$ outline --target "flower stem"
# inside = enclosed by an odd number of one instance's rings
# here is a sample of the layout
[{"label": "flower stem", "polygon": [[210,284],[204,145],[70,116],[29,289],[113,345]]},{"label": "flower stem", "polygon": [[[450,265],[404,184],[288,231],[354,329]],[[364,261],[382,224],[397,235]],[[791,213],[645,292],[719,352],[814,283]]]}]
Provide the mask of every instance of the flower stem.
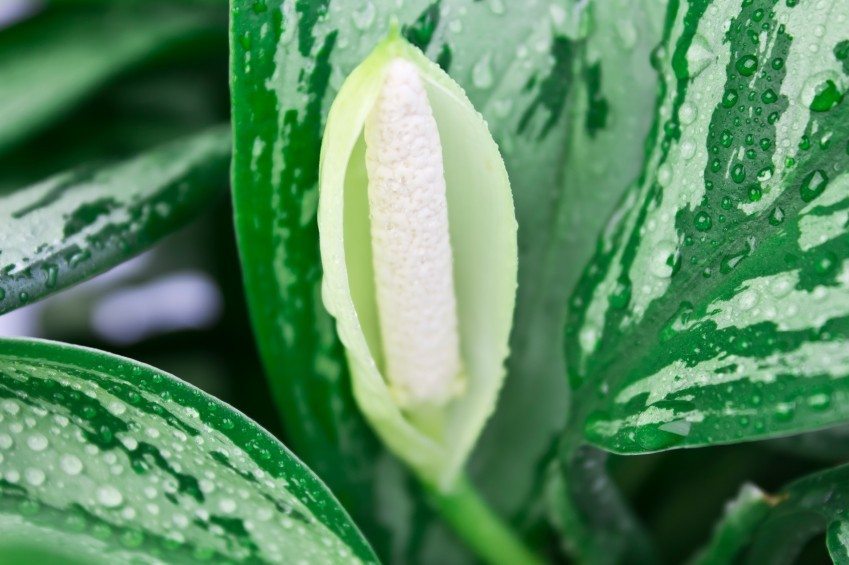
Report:
[{"label": "flower stem", "polygon": [[464,475],[459,478],[455,486],[448,492],[440,492],[430,488],[430,494],[439,513],[455,532],[482,560],[490,565],[540,565],[545,562],[527,547],[523,543],[512,529],[500,519],[482,499]]}]

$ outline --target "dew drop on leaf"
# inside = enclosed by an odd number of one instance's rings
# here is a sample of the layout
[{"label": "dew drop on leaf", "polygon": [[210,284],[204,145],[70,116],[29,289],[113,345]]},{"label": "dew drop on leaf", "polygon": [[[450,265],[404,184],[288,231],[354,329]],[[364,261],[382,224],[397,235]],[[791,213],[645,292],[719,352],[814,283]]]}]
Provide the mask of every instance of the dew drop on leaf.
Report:
[{"label": "dew drop on leaf", "polygon": [[96,494],[98,502],[105,507],[112,508],[119,506],[123,503],[123,496],[118,489],[111,485],[103,485],[97,489]]},{"label": "dew drop on leaf", "polygon": [[694,224],[696,229],[703,232],[709,230],[712,226],[712,220],[709,214],[704,211],[700,211],[695,215],[694,220]]},{"label": "dew drop on leaf", "polygon": [[738,94],[736,90],[732,89],[729,89],[724,92],[721,103],[724,108],[730,108],[734,107],[737,102],[738,98]]},{"label": "dew drop on leaf", "polygon": [[801,197],[804,202],[809,202],[813,200],[823,193],[828,183],[828,178],[826,174],[823,170],[819,169],[808,174],[804,179],[800,187],[800,193]]},{"label": "dew drop on leaf", "polygon": [[820,86],[810,105],[810,109],[815,112],[827,112],[841,101],[843,97],[843,93],[841,93],[836,85],[832,80],[828,80],[825,84]]},{"label": "dew drop on leaf", "polygon": [[740,74],[747,77],[752,75],[756,72],[758,65],[758,58],[754,55],[749,54],[741,57],[735,62],[735,67]]}]

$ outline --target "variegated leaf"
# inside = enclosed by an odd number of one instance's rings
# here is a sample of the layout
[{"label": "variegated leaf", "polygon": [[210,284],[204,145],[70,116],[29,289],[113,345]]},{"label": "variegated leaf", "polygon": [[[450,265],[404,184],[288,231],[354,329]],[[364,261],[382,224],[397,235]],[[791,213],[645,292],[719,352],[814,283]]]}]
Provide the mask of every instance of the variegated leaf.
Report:
[{"label": "variegated leaf", "polygon": [[56,175],[41,182],[0,195],[0,313],[16,309],[109,269],[146,249],[165,236],[185,225],[223,192],[230,158],[229,128],[220,126],[156,148],[131,159],[111,165],[83,167]]},{"label": "variegated leaf", "polygon": [[843,97],[849,86],[849,4],[842,2],[798,3],[794,0],[697,0],[670,3],[663,45],[653,54],[661,83],[645,169],[603,235],[599,249],[573,295],[566,346],[570,377],[580,390],[573,419],[594,443],[618,452],[645,452],[677,446],[733,442],[827,426],[849,418],[849,103]]},{"label": "variegated leaf", "polygon": [[222,563],[377,563],[371,548],[325,485],[275,438],[236,410],[172,376],[132,360],[81,347],[42,340],[1,339],[0,344],[0,562],[5,563]]}]

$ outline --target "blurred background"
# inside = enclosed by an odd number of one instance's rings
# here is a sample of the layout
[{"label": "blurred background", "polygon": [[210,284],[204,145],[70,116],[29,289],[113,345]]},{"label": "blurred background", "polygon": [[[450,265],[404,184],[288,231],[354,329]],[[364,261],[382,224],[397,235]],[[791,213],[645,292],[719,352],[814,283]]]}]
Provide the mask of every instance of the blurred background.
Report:
[{"label": "blurred background", "polygon": [[[70,168],[118,160],[229,120],[227,33],[227,4],[223,1],[182,2],[179,10],[165,3],[145,2],[148,15],[140,22],[136,10],[96,0],[45,2],[33,0],[0,0],[0,112],[8,117],[17,111],[14,97],[1,91],[23,71],[15,63],[40,62],[58,84],[63,84],[58,74],[97,74],[94,84],[57,108],[43,126],[32,127],[7,146],[0,138],[0,194],[6,194]],[[234,239],[229,198],[223,189],[220,198],[187,227],[168,237],[143,254],[76,287],[0,316],[0,335],[41,337],[94,347],[136,359],[173,373],[244,411],[279,436],[280,430],[266,390],[247,318]],[[113,52],[115,36],[162,22],[179,17],[189,22],[162,45],[120,57]],[[79,66],[49,68],[76,48]],[[88,45],[76,40],[88,38]]]},{"label": "blurred background", "polygon": [[[104,0],[0,0],[0,116],[5,119],[18,113],[17,101],[3,92],[25,72],[44,72],[53,85],[87,73],[93,78],[16,136],[13,144],[0,136],[0,195],[7,194],[52,175],[85,164],[114,161],[229,120],[227,6],[225,0],[142,1],[110,2]],[[186,228],[168,237],[143,254],[83,284],[0,317],[0,335],[41,337],[93,347],[145,362],[176,375],[241,410],[286,442],[271,402],[254,345],[245,303],[226,186],[222,186],[221,197]],[[613,457],[610,464],[616,480],[658,542],[667,561],[678,562],[707,539],[713,523],[746,480],[776,491],[791,479],[849,457],[811,434],[795,439],[631,457]],[[164,23],[175,24],[175,31],[149,49],[143,46],[144,33],[159,33]],[[826,560],[822,538],[813,540],[802,563]],[[140,47],[117,53],[129,34],[138,34]],[[73,65],[63,64],[69,50],[77,50]],[[825,433],[849,435],[845,428]]]}]

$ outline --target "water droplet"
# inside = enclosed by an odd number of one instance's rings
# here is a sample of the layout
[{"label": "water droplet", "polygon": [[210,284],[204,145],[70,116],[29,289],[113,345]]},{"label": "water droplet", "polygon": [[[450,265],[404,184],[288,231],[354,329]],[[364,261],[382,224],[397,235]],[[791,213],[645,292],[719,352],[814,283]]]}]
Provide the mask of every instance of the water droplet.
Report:
[{"label": "water droplet", "polygon": [[25,470],[24,475],[25,478],[28,483],[34,486],[39,486],[43,484],[45,480],[45,473],[41,469],[35,468],[29,468]]},{"label": "water droplet", "polygon": [[689,140],[685,140],[680,147],[680,154],[683,159],[688,160],[692,158],[695,154],[696,147],[694,143]]},{"label": "water droplet", "polygon": [[743,182],[746,178],[745,167],[741,163],[737,163],[732,167],[731,172],[731,178],[735,183],[739,184]]},{"label": "water droplet", "polygon": [[659,185],[663,187],[667,187],[671,181],[672,175],[672,168],[666,163],[664,163],[658,167],[657,181]]},{"label": "water droplet", "polygon": [[759,301],[760,295],[755,291],[750,289],[743,292],[739,294],[738,301],[738,307],[743,310],[751,310]]},{"label": "water droplet", "polygon": [[34,451],[42,451],[48,447],[49,443],[47,439],[44,435],[40,434],[33,434],[27,438],[27,443],[28,447]]},{"label": "water droplet", "polygon": [[501,15],[505,13],[505,8],[502,0],[489,0],[489,7],[493,14],[497,15]]},{"label": "water droplet", "polygon": [[692,104],[688,102],[684,102],[681,106],[679,110],[679,118],[682,124],[688,125],[695,121],[697,115],[697,111],[696,107]]},{"label": "water droplet", "polygon": [[748,186],[747,192],[748,198],[750,202],[756,202],[762,199],[762,190],[759,184],[753,184]]},{"label": "water droplet", "polygon": [[734,107],[737,102],[738,98],[738,94],[736,90],[732,89],[729,89],[724,92],[721,103],[724,108],[730,108]]},{"label": "water droplet", "polygon": [[77,475],[83,470],[83,465],[80,459],[76,456],[72,454],[64,454],[60,460],[60,468],[67,474],[71,476]]},{"label": "water droplet", "polygon": [[777,101],[778,97],[773,89],[768,89],[763,92],[761,96],[761,100],[766,104],[771,104]]},{"label": "water droplet", "polygon": [[813,200],[823,193],[828,183],[828,178],[824,171],[820,170],[816,170],[808,174],[804,179],[800,187],[800,193],[801,197],[804,202],[809,202]]},{"label": "water droplet", "polygon": [[616,21],[616,28],[623,45],[625,47],[629,49],[634,47],[638,38],[638,33],[633,23],[628,19],[624,18]]},{"label": "water droplet", "polygon": [[113,401],[108,404],[107,408],[113,415],[119,416],[125,413],[126,409],[126,405],[121,402],[117,401]]},{"label": "water droplet", "polygon": [[795,405],[791,403],[780,403],[775,407],[775,411],[774,416],[777,421],[783,422],[787,422],[793,419],[795,415]]},{"label": "water droplet", "polygon": [[45,265],[46,279],[45,285],[49,289],[55,288],[57,283],[58,275],[58,269],[56,265],[49,263]]},{"label": "water droplet", "polygon": [[675,258],[677,251],[677,247],[675,243],[670,241],[660,241],[657,245],[653,253],[649,268],[652,273],[659,278],[667,278],[672,277],[675,263]]},{"label": "water droplet", "polygon": [[838,265],[838,258],[832,251],[825,250],[817,257],[814,266],[816,272],[821,275],[827,275],[834,271]]},{"label": "water droplet", "polygon": [[236,503],[233,499],[225,498],[220,501],[218,506],[221,511],[227,514],[233,513],[236,509]]},{"label": "water droplet", "polygon": [[773,165],[769,165],[758,171],[757,176],[758,181],[765,182],[771,179],[774,171],[773,171]]},{"label": "water droplet", "polygon": [[472,70],[472,82],[477,88],[486,89],[493,85],[493,77],[491,65],[491,58],[490,54],[486,54],[475,64]]},{"label": "water droplet", "polygon": [[822,392],[818,393],[811,394],[807,399],[807,405],[813,410],[819,411],[824,410],[830,407],[831,403],[831,398],[829,394]]},{"label": "water droplet", "polygon": [[96,493],[98,502],[105,507],[112,508],[121,505],[123,501],[123,495],[113,486],[109,485],[105,485],[98,488]]},{"label": "water droplet", "polygon": [[740,74],[747,77],[753,75],[756,71],[758,67],[758,58],[754,55],[749,54],[741,57],[735,62],[735,67]]},{"label": "water droplet", "polygon": [[[637,428],[634,432],[634,440],[642,449],[650,451],[658,450],[670,447],[681,442],[686,436],[679,433],[675,433],[664,429],[659,425],[645,425]],[[689,426],[687,430],[689,433]]]},{"label": "water droplet", "polygon": [[374,4],[370,1],[364,5],[362,9],[353,13],[352,18],[355,26],[360,30],[365,30],[369,29],[375,20],[376,12]]},{"label": "water droplet", "polygon": [[712,226],[712,220],[709,214],[704,211],[700,211],[695,215],[694,220],[694,224],[696,229],[703,232],[709,230]]},{"label": "water droplet", "polygon": [[817,112],[827,112],[841,101],[844,95],[839,91],[836,85],[832,80],[829,80],[819,87],[810,105],[810,110]]},{"label": "water droplet", "polygon": [[782,208],[776,206],[773,210],[769,217],[769,223],[774,226],[780,225],[784,221],[785,214]]},{"label": "water droplet", "polygon": [[0,434],[0,449],[5,449],[3,450],[10,449],[14,443],[10,435],[6,434]]},{"label": "water droplet", "polygon": [[686,54],[688,74],[690,78],[696,77],[715,61],[716,55],[711,51],[709,43],[705,37],[700,34],[697,34],[693,37],[691,45]]}]

